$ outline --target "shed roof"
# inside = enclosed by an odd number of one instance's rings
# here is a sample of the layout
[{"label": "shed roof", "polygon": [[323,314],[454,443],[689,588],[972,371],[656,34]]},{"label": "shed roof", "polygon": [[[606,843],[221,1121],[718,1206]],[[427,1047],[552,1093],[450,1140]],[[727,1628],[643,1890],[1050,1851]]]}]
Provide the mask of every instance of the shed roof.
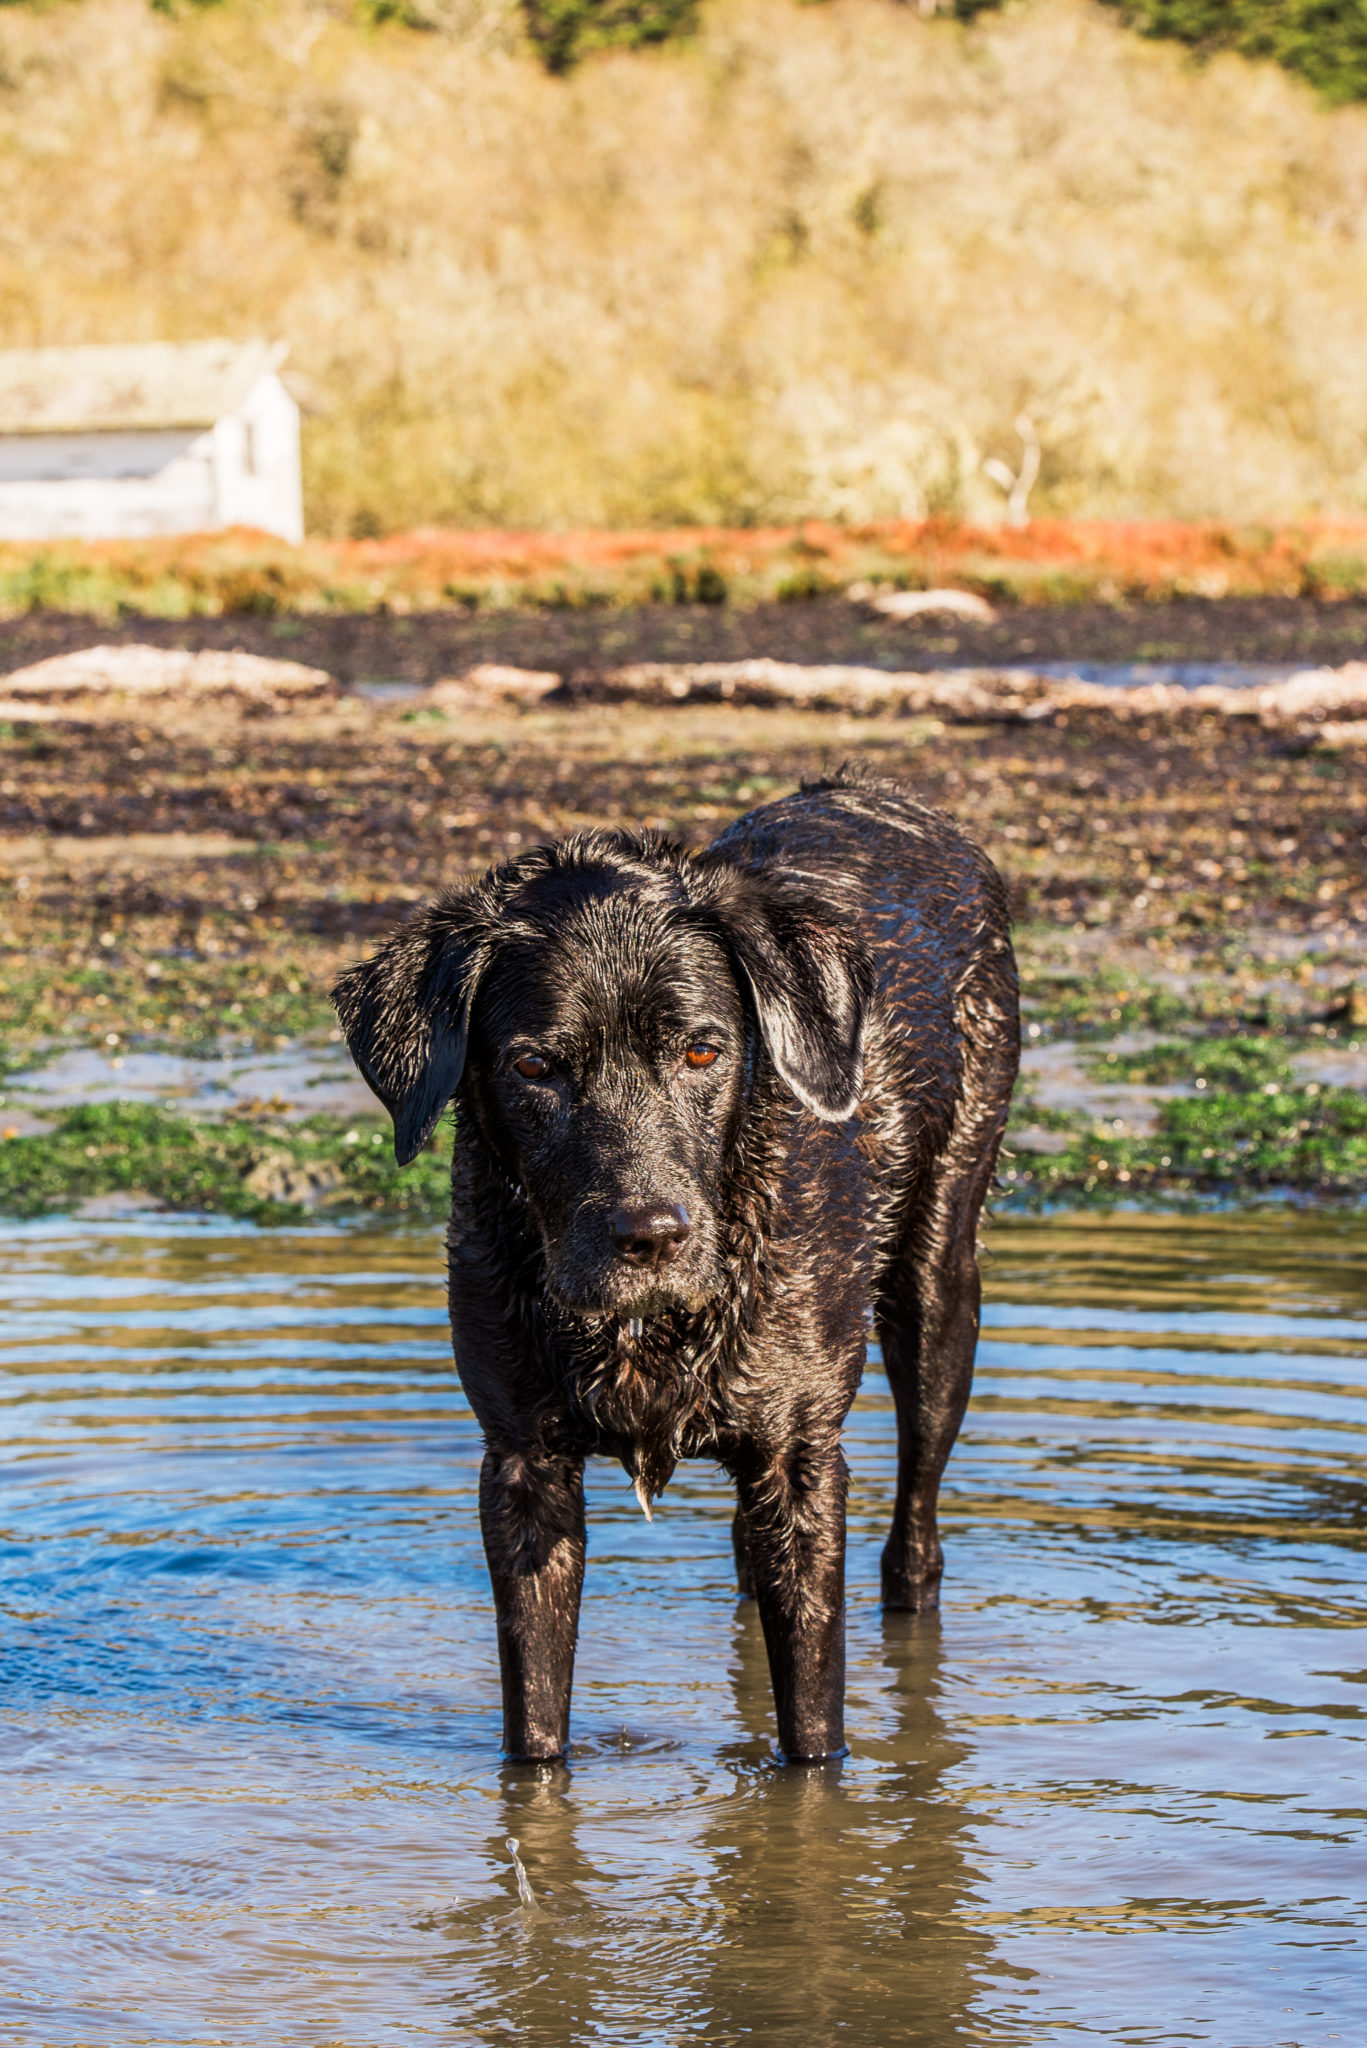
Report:
[{"label": "shed roof", "polygon": [[281,362],[287,350],[279,343],[210,341],[61,347],[0,351],[0,435],[208,427],[239,405],[260,376]]}]

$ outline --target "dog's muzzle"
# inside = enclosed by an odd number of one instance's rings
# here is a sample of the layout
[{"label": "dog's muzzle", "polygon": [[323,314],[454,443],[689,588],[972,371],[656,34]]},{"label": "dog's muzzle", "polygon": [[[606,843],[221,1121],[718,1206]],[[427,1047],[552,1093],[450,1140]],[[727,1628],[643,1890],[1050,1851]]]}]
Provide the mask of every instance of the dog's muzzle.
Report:
[{"label": "dog's muzzle", "polygon": [[595,1210],[586,1204],[563,1237],[546,1239],[548,1285],[564,1307],[579,1315],[651,1318],[678,1308],[697,1309],[714,1297],[722,1280],[706,1218],[696,1218],[682,1202],[659,1199],[629,1199]]}]

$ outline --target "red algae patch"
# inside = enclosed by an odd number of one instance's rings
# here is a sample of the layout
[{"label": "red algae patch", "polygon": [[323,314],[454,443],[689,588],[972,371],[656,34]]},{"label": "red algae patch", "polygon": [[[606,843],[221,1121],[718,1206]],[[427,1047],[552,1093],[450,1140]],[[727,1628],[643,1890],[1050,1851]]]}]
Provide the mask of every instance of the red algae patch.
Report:
[{"label": "red algae patch", "polygon": [[130,613],[171,618],[248,614],[405,612],[486,607],[754,603],[846,593],[873,602],[886,591],[950,591],[1008,603],[1157,602],[1175,597],[1348,597],[1367,591],[1367,520],[1325,520],[1278,529],[1221,522],[1036,520],[1021,528],[936,519],[843,526],[814,521],[789,527],[537,532],[419,530],[374,540],[283,542],[249,531],[123,542],[0,545],[0,617],[46,610],[109,617]]}]

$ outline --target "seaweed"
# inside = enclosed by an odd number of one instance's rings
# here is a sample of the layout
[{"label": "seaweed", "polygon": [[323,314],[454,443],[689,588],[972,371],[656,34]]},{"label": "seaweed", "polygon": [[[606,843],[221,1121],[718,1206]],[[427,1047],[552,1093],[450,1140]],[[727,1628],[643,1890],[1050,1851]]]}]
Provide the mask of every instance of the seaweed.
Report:
[{"label": "seaweed", "polygon": [[217,1214],[269,1224],[293,1221],[321,1206],[336,1214],[378,1211],[416,1218],[442,1215],[449,1204],[449,1130],[440,1134],[412,1166],[400,1173],[390,1150],[388,1126],[378,1121],[318,1117],[287,1125],[242,1119],[209,1122],[153,1105],[122,1100],[67,1110],[41,1135],[11,1137],[0,1143],[0,1213],[21,1218],[71,1210],[94,1198],[116,1195],[144,1197],[149,1207]]}]

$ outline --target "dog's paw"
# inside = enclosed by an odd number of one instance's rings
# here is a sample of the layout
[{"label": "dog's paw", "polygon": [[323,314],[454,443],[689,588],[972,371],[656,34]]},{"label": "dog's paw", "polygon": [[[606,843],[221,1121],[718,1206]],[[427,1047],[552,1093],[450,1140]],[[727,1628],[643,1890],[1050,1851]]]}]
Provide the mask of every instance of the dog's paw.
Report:
[{"label": "dog's paw", "polygon": [[885,1553],[882,1563],[881,1583],[882,1587],[881,1600],[885,1611],[919,1613],[933,1611],[939,1607],[943,1567],[942,1559],[927,1559],[923,1562],[903,1557],[891,1560]]}]

